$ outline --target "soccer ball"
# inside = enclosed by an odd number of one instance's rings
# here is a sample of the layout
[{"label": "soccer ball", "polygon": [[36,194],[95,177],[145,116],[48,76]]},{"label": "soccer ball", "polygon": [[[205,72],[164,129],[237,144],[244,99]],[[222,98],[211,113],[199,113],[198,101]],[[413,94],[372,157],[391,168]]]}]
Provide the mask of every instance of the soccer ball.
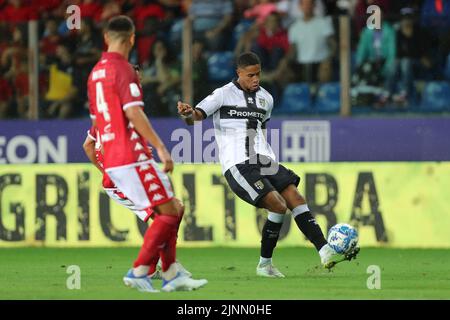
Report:
[{"label": "soccer ball", "polygon": [[348,253],[352,249],[357,245],[358,241],[358,233],[356,229],[350,225],[343,223],[334,225],[329,231],[328,236],[328,243],[337,253],[342,254]]}]

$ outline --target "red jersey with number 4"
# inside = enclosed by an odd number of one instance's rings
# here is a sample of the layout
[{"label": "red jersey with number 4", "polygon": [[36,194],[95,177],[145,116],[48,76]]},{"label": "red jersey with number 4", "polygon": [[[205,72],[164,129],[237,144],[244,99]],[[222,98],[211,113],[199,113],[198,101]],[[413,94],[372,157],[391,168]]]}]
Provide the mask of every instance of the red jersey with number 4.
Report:
[{"label": "red jersey with number 4", "polygon": [[142,89],[137,74],[131,65],[123,56],[118,53],[112,52],[105,52],[99,61],[92,70],[88,80],[88,89],[89,103],[91,118],[95,119],[99,134],[100,142],[103,146],[104,154],[103,164],[105,170],[111,168],[134,164],[147,161],[152,159],[152,153],[145,140],[134,128],[125,115],[125,110],[131,107],[138,106],[142,107],[144,104],[142,100]]}]

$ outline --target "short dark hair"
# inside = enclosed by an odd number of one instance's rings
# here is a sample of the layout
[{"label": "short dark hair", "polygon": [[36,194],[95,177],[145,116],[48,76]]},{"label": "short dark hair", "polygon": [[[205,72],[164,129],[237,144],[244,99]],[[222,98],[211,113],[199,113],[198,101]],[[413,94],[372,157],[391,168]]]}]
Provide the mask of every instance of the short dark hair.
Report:
[{"label": "short dark hair", "polygon": [[251,52],[247,52],[240,55],[237,60],[237,67],[240,68],[244,68],[248,66],[257,65],[261,65],[260,59],[259,58],[255,53]]},{"label": "short dark hair", "polygon": [[123,15],[119,15],[112,18],[108,21],[105,31],[106,32],[117,38],[127,38],[131,36],[135,31],[135,27],[133,21],[127,16]]}]

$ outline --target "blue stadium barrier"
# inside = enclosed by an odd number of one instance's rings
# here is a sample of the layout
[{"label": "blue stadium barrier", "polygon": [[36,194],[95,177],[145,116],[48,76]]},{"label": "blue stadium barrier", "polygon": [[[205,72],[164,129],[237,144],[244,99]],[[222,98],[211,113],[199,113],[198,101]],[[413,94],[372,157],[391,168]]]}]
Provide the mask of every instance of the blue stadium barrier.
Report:
[{"label": "blue stadium barrier", "polygon": [[235,75],[235,67],[234,56],[233,52],[229,51],[222,52],[216,52],[211,55],[208,60],[208,75],[210,80],[214,82],[223,82],[230,81]]},{"label": "blue stadium barrier", "polygon": [[422,98],[422,102],[421,107],[422,111],[432,111],[430,112],[437,111],[435,112],[450,110],[450,85],[448,82],[440,81],[431,82],[427,83],[423,92]]},{"label": "blue stadium barrier", "polygon": [[336,113],[340,111],[340,83],[336,82],[330,83],[325,83],[320,86],[318,91],[316,100],[315,109],[318,113]]},{"label": "blue stadium barrier", "polygon": [[274,111],[275,114],[289,114],[306,113],[311,112],[311,97],[309,85],[305,83],[290,83],[285,89],[282,96],[282,100],[279,108],[275,108]]}]

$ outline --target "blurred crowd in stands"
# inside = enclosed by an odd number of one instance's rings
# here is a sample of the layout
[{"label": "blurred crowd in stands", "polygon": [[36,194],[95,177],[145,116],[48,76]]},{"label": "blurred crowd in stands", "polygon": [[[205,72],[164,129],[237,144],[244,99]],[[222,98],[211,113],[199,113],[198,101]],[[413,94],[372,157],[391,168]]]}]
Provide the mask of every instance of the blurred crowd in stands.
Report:
[{"label": "blurred crowd in stands", "polygon": [[[90,71],[105,48],[101,31],[108,19],[119,14],[129,15],[136,23],[136,45],[131,55],[131,63],[140,65],[146,112],[152,117],[176,116],[176,102],[181,98],[182,44],[183,19],[189,14],[193,19],[193,77],[195,103],[210,93],[212,89],[229,81],[234,75],[234,58],[241,53],[250,50],[260,55],[262,63],[262,84],[274,95],[276,112],[281,114],[325,112],[337,112],[339,108],[339,16],[345,14],[351,16],[351,44],[352,86],[351,95],[355,110],[366,107],[372,110],[420,110],[426,101],[432,111],[450,111],[450,0],[226,0],[80,0],[76,1],[54,0],[0,0],[0,118],[28,118],[29,78],[28,21],[38,20],[39,54],[39,118],[70,118],[88,116],[86,82]],[[66,23],[68,6],[74,4],[80,6],[82,19],[80,29],[70,30]],[[381,10],[381,29],[367,28],[367,7],[377,5]]]}]

